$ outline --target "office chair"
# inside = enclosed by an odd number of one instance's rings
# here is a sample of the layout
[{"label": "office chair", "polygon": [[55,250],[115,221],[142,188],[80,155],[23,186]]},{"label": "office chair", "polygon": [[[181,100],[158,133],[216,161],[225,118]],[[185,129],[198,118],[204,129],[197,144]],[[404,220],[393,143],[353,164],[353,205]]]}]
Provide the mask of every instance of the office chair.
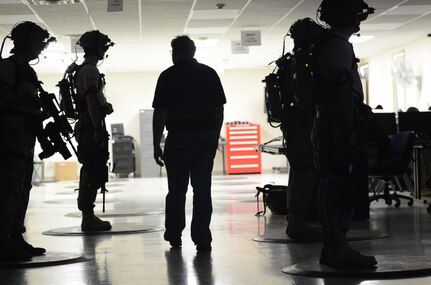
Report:
[{"label": "office chair", "polygon": [[374,194],[369,198],[369,202],[376,201],[380,199],[384,199],[387,205],[392,205],[392,201],[395,201],[395,206],[397,209],[400,205],[400,199],[408,199],[408,206],[413,206],[414,198],[398,194],[397,190],[403,191],[406,187],[411,193],[412,189],[410,181],[406,174],[409,167],[409,163],[413,152],[414,140],[414,133],[407,131],[394,134],[390,139],[393,151],[392,157],[383,159],[378,166],[371,169],[369,169],[369,185],[371,189],[373,189]]}]

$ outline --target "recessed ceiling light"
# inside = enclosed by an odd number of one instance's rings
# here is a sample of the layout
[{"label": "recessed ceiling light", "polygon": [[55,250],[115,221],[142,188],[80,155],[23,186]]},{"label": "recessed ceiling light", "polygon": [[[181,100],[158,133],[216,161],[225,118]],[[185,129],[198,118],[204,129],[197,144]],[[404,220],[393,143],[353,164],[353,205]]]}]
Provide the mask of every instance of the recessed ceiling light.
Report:
[{"label": "recessed ceiling light", "polygon": [[207,48],[215,46],[219,41],[220,40],[212,39],[207,39],[203,40],[198,38],[195,42],[197,48]]},{"label": "recessed ceiling light", "polygon": [[240,10],[234,9],[226,9],[221,10],[193,10],[192,16],[191,19],[194,20],[216,20],[229,19],[233,19],[237,17],[239,13]]},{"label": "recessed ceiling light", "polygon": [[224,34],[228,29],[228,27],[200,27],[192,28],[188,27],[185,32],[186,34],[197,35],[217,34]]}]

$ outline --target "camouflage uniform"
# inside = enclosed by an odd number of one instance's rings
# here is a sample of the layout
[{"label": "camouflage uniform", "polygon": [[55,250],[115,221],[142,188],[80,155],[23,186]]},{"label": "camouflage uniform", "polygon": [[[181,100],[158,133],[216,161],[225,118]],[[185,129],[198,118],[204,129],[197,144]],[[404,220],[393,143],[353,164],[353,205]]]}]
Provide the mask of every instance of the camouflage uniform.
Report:
[{"label": "camouflage uniform", "polygon": [[[32,187],[33,159],[36,136],[36,132],[41,126],[40,121],[40,107],[38,103],[38,90],[36,85],[38,81],[35,71],[27,64],[17,67],[15,74],[15,82],[12,88],[15,98],[9,100],[0,97],[0,177],[0,232],[5,233],[17,232],[21,233],[25,232],[24,221],[29,200],[30,191]],[[20,107],[24,107],[27,111],[22,111]]]},{"label": "camouflage uniform", "polygon": [[105,117],[104,107],[108,104],[103,93],[104,83],[96,66],[89,64],[83,64],[77,74],[76,82],[78,95],[82,101],[80,110],[79,118],[75,126],[76,139],[78,143],[78,159],[81,164],[78,201],[78,209],[84,212],[93,212],[94,204],[97,195],[97,191],[107,180],[107,162],[109,154],[108,151],[108,135],[106,130],[102,130],[103,134],[98,142],[95,141],[95,129],[91,120],[85,101],[85,88],[83,82],[86,76],[99,76],[98,97],[101,108],[102,116]]}]

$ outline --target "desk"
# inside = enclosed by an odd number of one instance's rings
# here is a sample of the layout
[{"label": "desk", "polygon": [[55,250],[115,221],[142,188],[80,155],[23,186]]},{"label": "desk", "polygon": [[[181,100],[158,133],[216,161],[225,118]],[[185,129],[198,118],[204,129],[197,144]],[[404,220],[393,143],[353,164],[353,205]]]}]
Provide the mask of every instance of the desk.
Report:
[{"label": "desk", "polygon": [[[254,147],[253,148],[258,151],[264,153],[266,153],[274,155],[286,155],[287,157],[287,152],[286,147],[282,144],[278,143],[281,141],[282,143],[284,137],[280,136],[273,139],[269,141]],[[289,172],[289,165],[288,162],[286,167],[273,167],[273,171],[276,170],[280,172],[280,173],[285,172],[285,173]],[[272,144],[273,142],[277,142],[276,144]]]},{"label": "desk", "polygon": [[420,165],[420,157],[421,151],[423,147],[422,145],[415,145],[414,148],[413,156],[414,164],[413,170],[414,192],[414,198],[417,199],[421,199],[421,184]]},{"label": "desk", "polygon": [[225,138],[224,138],[220,136],[219,138],[217,150],[221,152],[222,158],[222,162],[223,172],[224,176],[226,174],[225,155],[225,148],[226,142]]},{"label": "desk", "polygon": [[286,155],[286,148],[282,145],[274,144],[276,145],[260,145],[255,147],[255,149],[261,152],[276,155]]},{"label": "desk", "polygon": [[[281,143],[279,143],[283,141],[283,137],[279,136],[269,141],[259,145],[252,147],[256,150],[260,152],[272,154],[277,155],[286,155],[286,150],[285,146]],[[276,144],[272,144],[273,142],[277,142]]]},{"label": "desk", "polygon": [[414,165],[413,169],[414,191],[414,197],[417,199],[421,199],[421,188],[422,182],[421,171],[420,171],[422,163],[422,149],[431,147],[431,140],[425,140],[417,139],[415,142],[413,154]]}]

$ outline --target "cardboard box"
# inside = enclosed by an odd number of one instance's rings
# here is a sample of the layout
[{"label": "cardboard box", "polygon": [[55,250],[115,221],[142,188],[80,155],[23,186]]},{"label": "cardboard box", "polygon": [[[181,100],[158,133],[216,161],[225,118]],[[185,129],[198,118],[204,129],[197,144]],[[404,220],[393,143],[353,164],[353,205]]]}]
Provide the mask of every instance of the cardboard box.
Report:
[{"label": "cardboard box", "polygon": [[56,162],[55,165],[55,180],[58,181],[73,180],[77,180],[78,178],[77,171],[78,163],[76,162]]}]

